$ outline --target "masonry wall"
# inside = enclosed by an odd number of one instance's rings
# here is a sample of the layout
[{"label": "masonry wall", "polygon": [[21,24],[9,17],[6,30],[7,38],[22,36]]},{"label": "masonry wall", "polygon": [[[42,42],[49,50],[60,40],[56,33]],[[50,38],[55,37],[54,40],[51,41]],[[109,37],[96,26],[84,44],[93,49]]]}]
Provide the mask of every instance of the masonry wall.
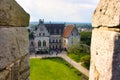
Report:
[{"label": "masonry wall", "polygon": [[28,48],[29,46],[28,37],[28,33],[26,27],[29,23],[29,14],[26,13],[15,1],[16,0],[0,0],[0,80],[29,80],[29,62]]},{"label": "masonry wall", "polygon": [[100,0],[100,2],[97,7],[97,8],[94,13],[92,20],[93,31],[92,32],[91,52],[91,58],[90,73],[89,77],[90,76],[89,80],[120,80],[120,0]]}]

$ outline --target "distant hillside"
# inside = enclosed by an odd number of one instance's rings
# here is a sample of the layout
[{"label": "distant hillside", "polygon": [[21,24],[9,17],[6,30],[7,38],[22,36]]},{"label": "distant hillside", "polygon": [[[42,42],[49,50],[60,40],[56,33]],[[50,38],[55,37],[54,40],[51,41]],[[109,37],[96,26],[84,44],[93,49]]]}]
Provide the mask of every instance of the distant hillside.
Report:
[{"label": "distant hillside", "polygon": [[[65,23],[66,25],[75,24],[79,29],[79,27],[82,28],[92,29],[92,27],[91,23],[83,23],[73,22],[52,22],[50,23],[56,24],[60,24],[61,23],[61,24]],[[31,27],[34,31],[35,27],[36,25],[37,27],[38,23],[39,22],[30,22],[29,27]],[[51,22],[45,22],[45,24],[49,23]]]}]

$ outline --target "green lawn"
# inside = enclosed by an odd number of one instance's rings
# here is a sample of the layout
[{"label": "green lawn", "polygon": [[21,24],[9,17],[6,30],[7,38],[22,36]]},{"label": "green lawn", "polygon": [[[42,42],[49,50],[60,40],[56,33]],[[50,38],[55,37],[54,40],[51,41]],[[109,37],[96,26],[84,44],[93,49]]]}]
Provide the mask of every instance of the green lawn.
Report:
[{"label": "green lawn", "polygon": [[47,58],[45,59],[30,59],[30,80],[88,80],[84,75],[79,72],[69,64],[62,59],[60,58]]}]

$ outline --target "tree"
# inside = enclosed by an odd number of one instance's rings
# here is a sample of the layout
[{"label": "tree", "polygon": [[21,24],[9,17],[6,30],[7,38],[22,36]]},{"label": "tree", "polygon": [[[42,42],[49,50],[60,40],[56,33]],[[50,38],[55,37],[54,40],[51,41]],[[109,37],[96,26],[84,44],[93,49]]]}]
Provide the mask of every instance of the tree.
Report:
[{"label": "tree", "polygon": [[86,44],[86,45],[90,46],[91,40],[91,38],[92,32],[81,32],[80,34],[81,38],[81,42],[82,44]]},{"label": "tree", "polygon": [[34,39],[34,32],[30,32],[29,35],[29,39]]}]

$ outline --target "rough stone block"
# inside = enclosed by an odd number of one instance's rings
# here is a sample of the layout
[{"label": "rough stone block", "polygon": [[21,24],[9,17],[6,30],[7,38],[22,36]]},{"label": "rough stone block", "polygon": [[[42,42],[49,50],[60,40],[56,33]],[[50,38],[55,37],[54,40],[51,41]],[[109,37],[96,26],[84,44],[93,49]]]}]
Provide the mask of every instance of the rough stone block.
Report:
[{"label": "rough stone block", "polygon": [[101,27],[99,26],[106,27],[119,27],[120,29],[120,0],[100,0],[100,2],[97,7],[97,8],[94,13],[92,20],[92,26],[95,27]]},{"label": "rough stone block", "polygon": [[16,27],[12,28],[0,28],[0,70],[4,69],[6,67],[15,61],[19,59],[23,56],[27,54],[28,54],[28,49],[29,45],[28,38],[28,33],[26,28],[22,27]]},{"label": "rough stone block", "polygon": [[94,29],[92,33],[92,37],[91,50],[91,59],[90,74],[90,80],[120,80],[120,33],[118,32],[110,31],[103,28],[98,28],[100,29]]},{"label": "rough stone block", "polygon": [[0,80],[10,80],[8,79],[9,77],[10,71],[8,70],[2,70],[4,71],[0,71]]},{"label": "rough stone block", "polygon": [[14,0],[0,0],[0,27],[7,26],[21,27],[28,26],[29,22],[29,14],[24,11],[23,8],[20,7],[19,4],[16,4],[18,3]]},{"label": "rough stone block", "polygon": [[29,77],[30,73],[28,69],[27,71],[23,72],[20,76],[20,80],[29,80]]},{"label": "rough stone block", "polygon": [[29,70],[30,69],[29,65],[30,67],[29,62],[29,55],[27,53],[27,55],[21,58],[20,65],[20,70],[19,68],[20,72],[20,76],[21,80],[26,80],[26,77],[27,79],[30,73]]}]

